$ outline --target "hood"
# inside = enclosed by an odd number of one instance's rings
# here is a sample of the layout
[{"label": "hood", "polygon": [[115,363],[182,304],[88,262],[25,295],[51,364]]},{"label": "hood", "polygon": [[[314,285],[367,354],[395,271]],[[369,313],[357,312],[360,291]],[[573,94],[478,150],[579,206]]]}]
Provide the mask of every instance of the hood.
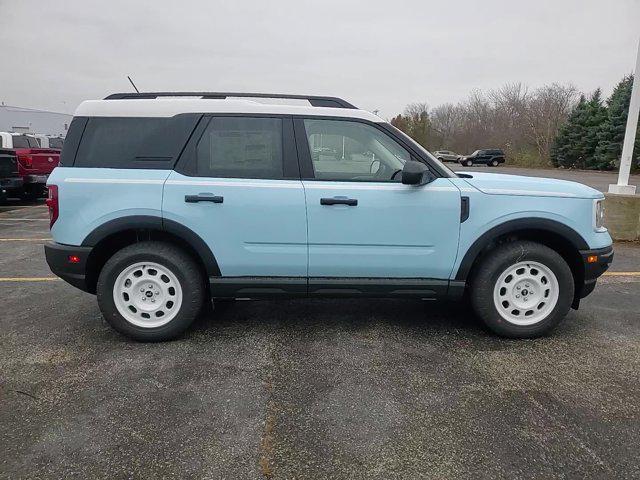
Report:
[{"label": "hood", "polygon": [[589,199],[604,198],[603,194],[597,190],[577,182],[555,179],[523,176],[507,174],[481,173],[473,171],[469,172],[456,172],[463,175],[465,181],[485,194],[506,195],[519,195],[574,198],[585,198]]}]

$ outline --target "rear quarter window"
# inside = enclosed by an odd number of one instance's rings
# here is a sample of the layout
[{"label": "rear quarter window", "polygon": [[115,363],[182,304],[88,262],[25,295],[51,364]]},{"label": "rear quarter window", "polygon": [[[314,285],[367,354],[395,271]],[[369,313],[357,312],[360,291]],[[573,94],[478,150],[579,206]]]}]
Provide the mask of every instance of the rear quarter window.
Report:
[{"label": "rear quarter window", "polygon": [[[172,117],[92,117],[87,119],[75,157],[74,167],[82,167],[159,169],[172,168],[201,115],[197,114],[183,114]],[[69,165],[64,157],[65,165]]]}]

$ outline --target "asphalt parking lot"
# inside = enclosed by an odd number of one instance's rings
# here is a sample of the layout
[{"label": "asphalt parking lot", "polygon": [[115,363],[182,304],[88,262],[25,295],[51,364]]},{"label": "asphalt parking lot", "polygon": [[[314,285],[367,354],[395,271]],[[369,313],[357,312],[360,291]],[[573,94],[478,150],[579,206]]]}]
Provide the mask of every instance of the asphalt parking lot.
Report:
[{"label": "asphalt parking lot", "polygon": [[49,236],[46,209],[40,204],[0,211],[0,478],[382,478],[639,478],[640,469],[640,246],[618,243],[612,271],[550,337],[527,341],[507,341],[486,333],[461,305],[415,301],[343,300],[236,302],[200,319],[182,340],[160,344],[137,344],[116,334],[102,319],[94,297],[52,278],[45,262],[42,245]]},{"label": "asphalt parking lot", "polygon": [[[466,167],[457,163],[447,162],[446,165],[455,171],[460,171],[498,173],[539,177],[546,177],[574,181],[588,185],[602,192],[607,192],[609,184],[616,184],[618,175],[617,172],[608,172],[581,170],[551,169],[536,169],[507,166],[497,167],[489,167],[482,165],[477,165],[470,167]],[[629,185],[633,185],[640,186],[640,175],[630,175]]]}]

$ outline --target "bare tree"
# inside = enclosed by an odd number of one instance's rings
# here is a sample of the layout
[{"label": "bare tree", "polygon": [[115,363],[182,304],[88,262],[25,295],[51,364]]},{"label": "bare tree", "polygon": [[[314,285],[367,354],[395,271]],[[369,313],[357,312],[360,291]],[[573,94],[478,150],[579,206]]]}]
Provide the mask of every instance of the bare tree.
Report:
[{"label": "bare tree", "polygon": [[526,116],[528,130],[527,133],[529,138],[536,146],[539,156],[545,159],[549,158],[551,146],[560,126],[565,122],[577,97],[577,90],[571,85],[564,86],[555,83],[537,89],[527,105]]},{"label": "bare tree", "polygon": [[470,153],[476,149],[489,148],[503,148],[512,159],[523,155],[538,157],[538,163],[548,163],[551,145],[560,127],[565,121],[577,97],[576,89],[571,85],[550,84],[532,91],[522,83],[510,83],[485,93],[479,90],[474,90],[465,101],[455,104],[444,104],[430,110],[426,103],[416,103],[408,105],[403,114],[394,118],[392,122],[427,148],[436,149],[446,148],[461,153]]}]

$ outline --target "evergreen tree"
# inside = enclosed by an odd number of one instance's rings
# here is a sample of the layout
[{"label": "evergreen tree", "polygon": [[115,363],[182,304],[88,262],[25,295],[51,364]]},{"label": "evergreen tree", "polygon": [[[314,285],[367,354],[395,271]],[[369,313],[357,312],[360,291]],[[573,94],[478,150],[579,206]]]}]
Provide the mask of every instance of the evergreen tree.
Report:
[{"label": "evergreen tree", "polygon": [[585,135],[584,120],[587,110],[587,101],[584,95],[581,95],[578,102],[571,112],[566,122],[560,129],[551,150],[551,160],[556,167],[575,168],[577,163],[581,156],[581,142]]},{"label": "evergreen tree", "polygon": [[572,111],[567,121],[560,129],[551,151],[551,158],[554,165],[567,168],[594,169],[599,168],[595,158],[596,149],[598,145],[601,126],[605,120],[607,112],[602,103],[600,89],[597,89],[588,100],[582,94],[578,103]]},{"label": "evergreen tree", "polygon": [[587,104],[587,111],[585,121],[585,134],[582,144],[582,160],[580,168],[589,169],[600,169],[604,167],[596,160],[596,152],[599,142],[599,134],[604,123],[607,117],[607,110],[602,101],[600,87],[593,94]]},{"label": "evergreen tree", "polygon": [[[623,78],[616,87],[607,101],[607,116],[600,129],[598,136],[599,144],[596,151],[596,156],[597,164],[602,168],[613,168],[619,166],[627,119],[631,95],[633,80],[633,75],[628,75]],[[636,135],[636,139],[634,151],[634,166],[640,161],[640,129],[638,129]]]}]

